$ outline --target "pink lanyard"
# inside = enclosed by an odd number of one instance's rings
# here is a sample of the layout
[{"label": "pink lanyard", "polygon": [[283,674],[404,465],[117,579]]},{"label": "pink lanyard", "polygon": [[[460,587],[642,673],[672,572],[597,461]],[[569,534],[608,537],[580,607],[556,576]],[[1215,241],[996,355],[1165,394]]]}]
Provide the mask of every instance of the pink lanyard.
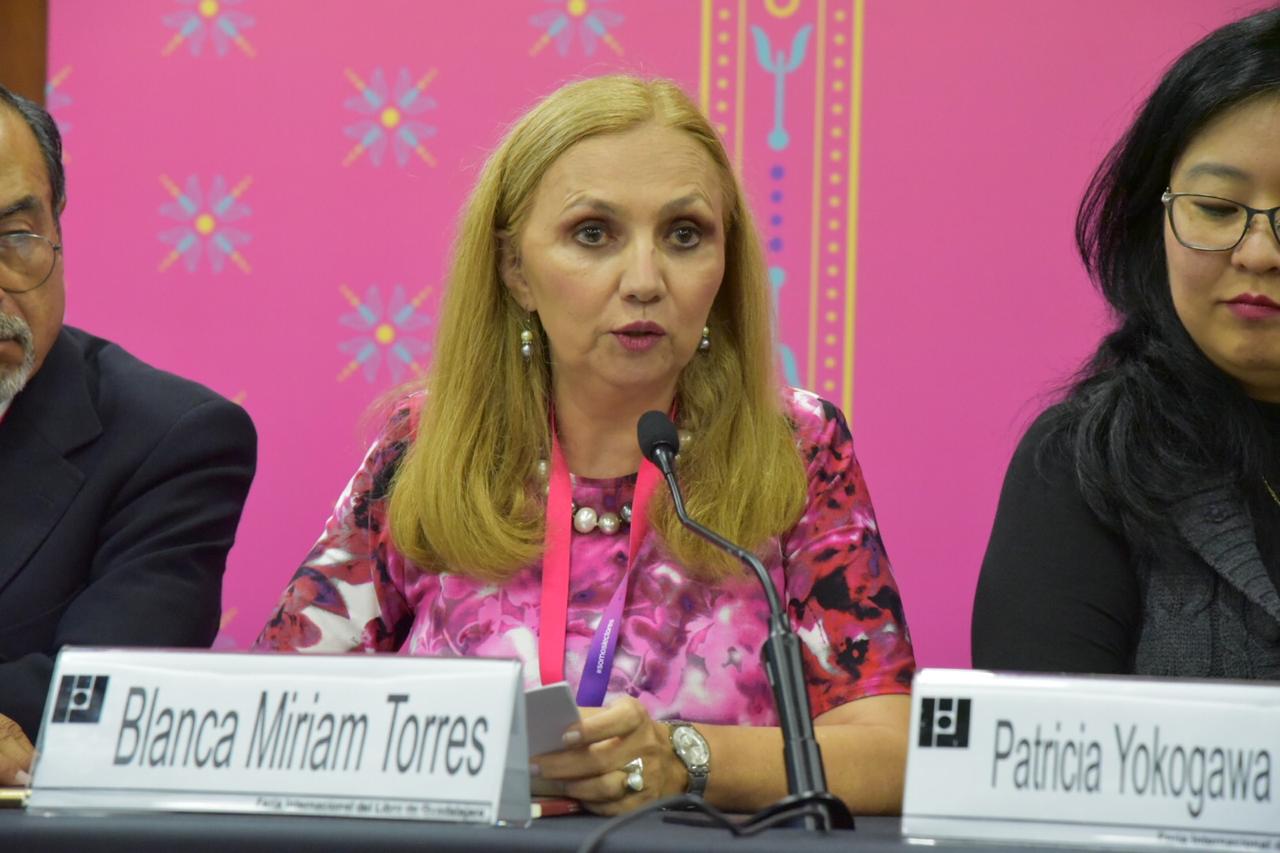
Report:
[{"label": "pink lanyard", "polygon": [[[571,554],[572,517],[572,489],[569,472],[552,421],[552,453],[546,521],[545,550],[542,566],[541,611],[539,630],[539,659],[542,682],[548,684],[564,680],[564,662]],[[627,569],[603,614],[592,641],[577,696],[579,706],[597,706],[602,704],[613,662],[631,574],[648,527],[647,508],[662,475],[656,468],[646,460],[641,463],[633,498]]]}]

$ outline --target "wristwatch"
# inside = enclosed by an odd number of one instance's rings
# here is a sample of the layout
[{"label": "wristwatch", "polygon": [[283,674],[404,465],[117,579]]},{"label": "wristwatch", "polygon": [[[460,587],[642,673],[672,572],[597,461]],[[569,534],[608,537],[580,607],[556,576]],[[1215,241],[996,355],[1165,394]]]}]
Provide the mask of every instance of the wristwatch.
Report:
[{"label": "wristwatch", "polygon": [[668,721],[671,743],[674,751],[686,767],[689,779],[686,793],[703,796],[707,787],[709,775],[710,753],[707,741],[691,724],[681,721]]}]

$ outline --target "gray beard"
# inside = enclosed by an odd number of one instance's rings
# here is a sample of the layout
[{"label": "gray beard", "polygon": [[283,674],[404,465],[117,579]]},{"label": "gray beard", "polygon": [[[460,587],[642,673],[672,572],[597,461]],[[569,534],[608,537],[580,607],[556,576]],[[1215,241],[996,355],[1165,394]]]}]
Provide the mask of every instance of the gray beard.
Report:
[{"label": "gray beard", "polygon": [[16,367],[0,367],[0,403],[8,403],[24,388],[34,371],[36,356],[32,332],[28,324],[22,318],[0,313],[0,341],[13,340],[21,345],[24,355],[22,363]]}]

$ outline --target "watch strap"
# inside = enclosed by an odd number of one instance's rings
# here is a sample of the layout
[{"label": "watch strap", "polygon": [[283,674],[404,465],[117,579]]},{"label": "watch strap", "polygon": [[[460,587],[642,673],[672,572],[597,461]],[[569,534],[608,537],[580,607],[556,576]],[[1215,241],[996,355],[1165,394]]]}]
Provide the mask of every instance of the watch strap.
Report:
[{"label": "watch strap", "polygon": [[[669,733],[673,750],[685,766],[688,774],[688,782],[685,793],[700,796],[704,796],[708,783],[709,777],[709,753],[705,739],[690,723],[672,720],[668,721]],[[681,729],[688,729],[701,743],[708,756],[708,760],[702,763],[695,763],[677,747],[677,731]]]}]

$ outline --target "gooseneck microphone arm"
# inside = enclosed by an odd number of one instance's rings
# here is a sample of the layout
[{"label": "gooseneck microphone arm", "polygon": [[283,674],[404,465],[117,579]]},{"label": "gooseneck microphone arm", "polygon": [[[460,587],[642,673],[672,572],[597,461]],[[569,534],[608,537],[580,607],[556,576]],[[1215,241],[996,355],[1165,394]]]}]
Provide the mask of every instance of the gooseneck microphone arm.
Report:
[{"label": "gooseneck microphone arm", "polygon": [[700,524],[688,515],[684,505],[683,495],[674,472],[674,455],[666,445],[660,445],[654,450],[655,464],[663,475],[670,490],[676,514],[684,526],[732,555],[752,569],[763,587],[771,613],[771,621],[781,618],[786,621],[776,589],[764,566],[756,556]]},{"label": "gooseneck microphone arm", "polygon": [[799,638],[792,629],[773,582],[760,560],[753,554],[693,520],[686,511],[682,491],[675,474],[675,457],[679,444],[677,429],[665,413],[650,410],[640,418],[637,428],[638,440],[644,456],[661,471],[671,494],[675,511],[682,524],[697,535],[736,557],[753,571],[763,588],[770,611],[768,637],[762,646],[762,658],[774,698],[782,734],[789,795],[757,816],[752,820],[775,820],[782,814],[794,814],[807,829],[853,828],[853,819],[846,805],[828,791],[821,752],[815,736],[804,677]]}]

